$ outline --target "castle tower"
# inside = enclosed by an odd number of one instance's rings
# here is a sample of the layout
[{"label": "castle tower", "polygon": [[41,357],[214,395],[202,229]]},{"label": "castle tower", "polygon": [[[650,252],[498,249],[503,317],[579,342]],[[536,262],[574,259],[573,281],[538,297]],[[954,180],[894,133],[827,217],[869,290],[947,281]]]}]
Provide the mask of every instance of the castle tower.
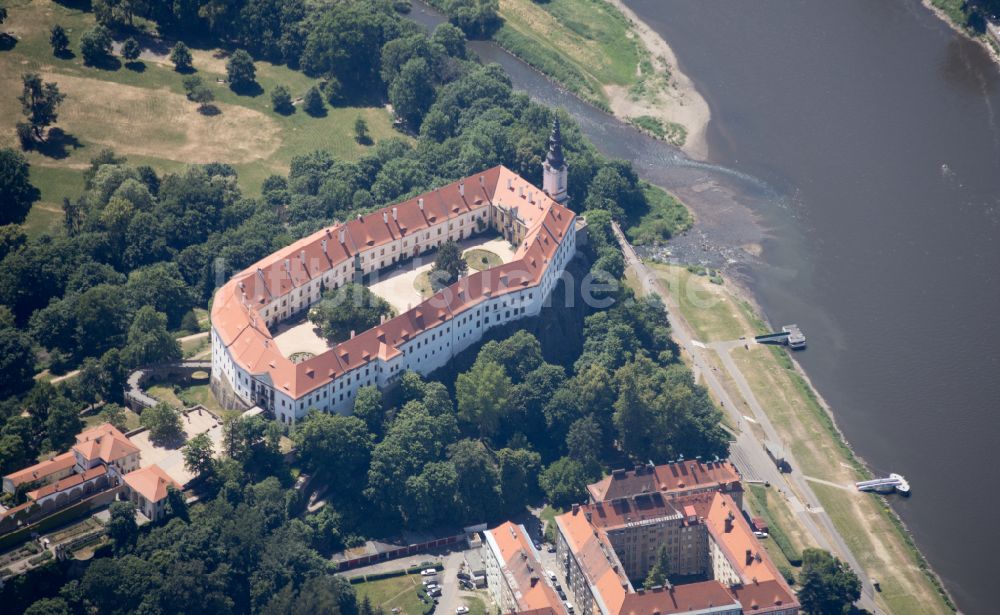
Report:
[{"label": "castle tower", "polygon": [[568,168],[563,155],[559,120],[557,115],[554,121],[548,144],[548,151],[543,166],[543,190],[554,200],[559,203],[564,203],[568,200],[567,189],[567,178]]}]

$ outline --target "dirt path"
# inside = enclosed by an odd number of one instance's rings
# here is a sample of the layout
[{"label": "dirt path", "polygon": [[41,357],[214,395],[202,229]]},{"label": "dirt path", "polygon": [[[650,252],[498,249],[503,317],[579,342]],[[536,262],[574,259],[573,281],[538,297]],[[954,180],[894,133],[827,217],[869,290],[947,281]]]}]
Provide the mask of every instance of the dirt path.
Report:
[{"label": "dirt path", "polygon": [[641,100],[637,101],[630,97],[627,88],[615,87],[605,87],[614,115],[624,118],[650,115],[665,121],[682,124],[688,132],[682,149],[690,156],[704,161],[707,157],[707,142],[705,136],[706,129],[711,117],[709,106],[688,77],[681,70],[674,52],[664,39],[642,20],[621,0],[606,0],[622,13],[631,24],[634,31],[650,52],[657,70],[670,71],[670,87],[664,92],[660,92],[653,101]]}]

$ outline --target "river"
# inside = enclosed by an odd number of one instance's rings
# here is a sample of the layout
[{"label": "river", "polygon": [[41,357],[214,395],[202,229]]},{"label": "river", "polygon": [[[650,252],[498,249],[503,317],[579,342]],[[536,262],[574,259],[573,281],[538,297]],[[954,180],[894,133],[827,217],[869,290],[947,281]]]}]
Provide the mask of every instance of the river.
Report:
[{"label": "river", "polygon": [[1000,71],[982,48],[957,34],[914,0],[891,2],[761,0],[750,4],[719,0],[627,0],[628,5],[671,44],[682,67],[711,106],[712,120],[708,128],[709,161],[701,164],[574,99],[490,43],[472,44],[483,60],[502,63],[517,86],[544,103],[564,107],[605,154],[631,160],[643,177],[675,192],[696,210],[698,227],[673,247],[690,260],[729,261],[731,270],[745,280],[773,324],[798,323],[809,338],[810,349],[796,356],[832,409],[850,443],[875,471],[905,473],[915,492],[911,498],[891,501],[964,613],[991,613],[1000,534],[991,520],[1000,498],[982,475],[1000,438],[1000,422],[995,415],[1000,397],[1000,283],[1000,142],[996,114],[1000,112]]}]

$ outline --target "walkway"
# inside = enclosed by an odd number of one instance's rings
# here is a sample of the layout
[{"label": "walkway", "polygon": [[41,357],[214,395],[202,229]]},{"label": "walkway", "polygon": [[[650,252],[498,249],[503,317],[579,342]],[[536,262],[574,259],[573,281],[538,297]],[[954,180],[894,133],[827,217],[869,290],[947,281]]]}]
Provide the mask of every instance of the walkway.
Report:
[{"label": "walkway", "polygon": [[[628,264],[636,273],[644,294],[658,294],[664,301],[674,340],[688,354],[696,380],[700,376],[706,388],[721,402],[735,424],[741,427],[746,409],[750,409],[749,416],[762,428],[767,439],[777,442],[782,441],[729,353],[733,348],[744,345],[745,341],[734,341],[705,344],[694,339],[693,330],[684,318],[677,303],[640,259],[617,225],[613,223],[613,229]],[[787,457],[792,469],[790,473],[780,473],[752,431],[739,429],[731,449],[739,452],[740,461],[748,466],[738,468],[742,474],[764,480],[777,487],[786,498],[793,513],[819,546],[831,552],[852,567],[863,585],[859,606],[877,615],[883,612],[876,607],[874,599],[875,591],[869,579],[815,496],[793,458]],[[723,366],[736,384],[742,399],[735,403],[711,366],[710,353],[715,351],[722,360]]]}]

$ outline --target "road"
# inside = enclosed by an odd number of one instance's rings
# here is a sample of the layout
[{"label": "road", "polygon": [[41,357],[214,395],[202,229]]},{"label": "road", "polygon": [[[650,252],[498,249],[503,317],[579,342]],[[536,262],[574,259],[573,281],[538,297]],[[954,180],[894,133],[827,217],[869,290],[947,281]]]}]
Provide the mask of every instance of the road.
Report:
[{"label": "road", "polygon": [[[664,300],[674,340],[688,355],[696,378],[700,376],[704,385],[731,416],[734,424],[741,425],[747,418],[744,413],[749,409],[749,417],[761,426],[767,439],[776,442],[782,442],[769,418],[758,402],[744,376],[729,353],[746,342],[740,340],[707,344],[695,340],[692,327],[686,322],[677,303],[652,272],[639,258],[617,224],[613,224],[613,229],[628,264],[636,274],[644,294],[656,293]],[[746,475],[751,475],[757,480],[763,480],[778,488],[786,498],[791,510],[820,547],[834,554],[851,567],[862,582],[862,595],[857,605],[877,615],[884,612],[875,605],[875,591],[868,576],[858,562],[822,507],[790,453],[786,451],[792,470],[787,473],[780,472],[767,454],[761,441],[756,438],[750,429],[739,429],[731,448],[734,452],[734,457],[751,466],[739,469]],[[726,390],[713,367],[709,352],[715,352],[720,358],[726,371],[736,384],[742,398],[734,401]]]}]

